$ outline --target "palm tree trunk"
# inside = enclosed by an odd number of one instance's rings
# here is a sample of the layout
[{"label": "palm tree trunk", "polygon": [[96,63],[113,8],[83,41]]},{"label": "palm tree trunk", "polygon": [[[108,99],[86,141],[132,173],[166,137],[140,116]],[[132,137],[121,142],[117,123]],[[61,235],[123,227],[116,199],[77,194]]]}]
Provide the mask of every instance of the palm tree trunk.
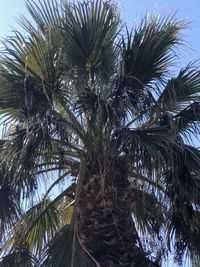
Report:
[{"label": "palm tree trunk", "polygon": [[131,214],[134,207],[134,197],[133,192],[130,188],[128,181],[124,183],[123,187],[106,185],[103,191],[102,187],[100,175],[93,175],[88,182],[84,184],[80,197],[78,212],[79,215],[78,220],[78,227],[80,239],[82,243],[96,260],[97,260],[102,267],[116,267],[120,266],[133,267],[138,267],[142,266],[147,267],[159,266],[148,259],[139,243],[138,237]]}]

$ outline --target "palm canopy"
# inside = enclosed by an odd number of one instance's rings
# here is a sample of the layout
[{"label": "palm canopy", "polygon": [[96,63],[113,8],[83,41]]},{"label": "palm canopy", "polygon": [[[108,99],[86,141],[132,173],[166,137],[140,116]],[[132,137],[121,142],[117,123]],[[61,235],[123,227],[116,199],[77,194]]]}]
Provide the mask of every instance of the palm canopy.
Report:
[{"label": "palm canopy", "polygon": [[[32,23],[23,16],[20,21],[25,35],[16,30],[2,42],[4,46],[1,52],[0,81],[0,110],[3,129],[0,147],[0,196],[1,266],[101,266],[103,255],[97,255],[85,242],[84,223],[80,223],[85,214],[90,217],[83,209],[90,210],[91,203],[96,201],[92,194],[84,195],[83,192],[95,191],[94,180],[98,185],[98,191],[103,195],[103,201],[99,205],[106,210],[113,210],[114,196],[110,200],[107,194],[115,191],[126,200],[127,210],[131,214],[138,247],[144,254],[136,254],[150,259],[155,264],[159,264],[168,251],[173,251],[180,262],[186,251],[196,255],[200,254],[199,212],[200,196],[199,191],[200,151],[191,144],[185,143],[186,137],[199,134],[199,111],[200,73],[197,66],[191,62],[176,75],[170,79],[169,71],[177,56],[176,47],[181,44],[181,30],[188,25],[183,21],[178,21],[172,16],[162,19],[156,16],[145,17],[139,26],[130,31],[122,26],[118,9],[111,1],[97,0],[71,3],[46,0],[26,1],[27,8],[32,18]],[[124,222],[111,226],[119,231]],[[68,187],[64,182],[74,177]],[[52,189],[56,192],[52,197]]]}]

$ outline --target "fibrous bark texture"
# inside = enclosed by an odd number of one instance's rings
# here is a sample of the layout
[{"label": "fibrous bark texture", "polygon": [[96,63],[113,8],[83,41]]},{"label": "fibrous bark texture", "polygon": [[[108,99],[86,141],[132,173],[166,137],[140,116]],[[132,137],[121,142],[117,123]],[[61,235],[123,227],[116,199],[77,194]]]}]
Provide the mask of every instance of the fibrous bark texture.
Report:
[{"label": "fibrous bark texture", "polygon": [[119,267],[117,266],[126,267],[158,267],[158,265],[148,259],[146,255],[138,241],[138,237],[132,217],[132,211],[134,207],[134,194],[129,185],[128,181],[122,185],[102,185],[101,178],[99,175],[95,175],[86,181],[90,181],[84,184],[80,197],[80,202],[78,211],[79,215],[78,222],[78,229],[80,237],[82,243],[96,260],[97,260],[102,267]]}]

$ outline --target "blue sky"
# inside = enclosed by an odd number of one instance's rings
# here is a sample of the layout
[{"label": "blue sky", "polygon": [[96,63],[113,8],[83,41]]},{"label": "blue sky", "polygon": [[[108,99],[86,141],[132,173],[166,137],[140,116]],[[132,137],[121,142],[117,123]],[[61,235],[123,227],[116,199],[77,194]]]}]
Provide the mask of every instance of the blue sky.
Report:
[{"label": "blue sky", "polygon": [[[190,61],[194,61],[200,58],[200,17],[199,13],[200,7],[200,0],[134,0],[115,0],[119,3],[123,17],[129,26],[138,25],[142,16],[147,13],[151,13],[154,11],[161,15],[167,15],[172,12],[177,12],[176,15],[178,19],[186,19],[191,22],[188,28],[184,33],[184,39],[186,42],[186,46],[182,48],[183,56],[179,64],[180,69],[185,63],[185,65]],[[10,34],[11,26],[17,27],[16,19],[22,14],[27,14],[24,0],[0,0],[0,37],[4,38],[5,37]],[[177,266],[170,261],[170,262],[164,266],[172,267]],[[182,267],[190,266],[186,262]]]},{"label": "blue sky", "polygon": [[[200,0],[136,0],[116,0],[119,2],[122,12],[123,16],[128,24],[129,25],[135,25],[139,23],[141,16],[148,12],[149,13],[155,11],[162,15],[166,15],[173,11],[177,11],[177,17],[180,19],[186,19],[191,22],[188,29],[185,30],[184,35],[187,42],[186,52],[182,60],[186,62],[200,58],[200,27],[199,29],[200,21],[199,11],[200,9]],[[27,12],[25,6],[24,0],[1,0],[0,13],[0,36],[4,37],[8,34],[11,29],[10,26],[17,26],[16,20],[20,14],[26,14]]]},{"label": "blue sky", "polygon": [[[200,0],[116,0],[120,5],[122,12],[123,16],[129,25],[135,25],[139,23],[141,16],[145,14],[146,12],[150,13],[155,10],[158,13],[162,15],[166,15],[173,11],[177,11],[177,17],[180,19],[186,19],[191,22],[188,29],[184,32],[185,38],[187,42],[187,47],[185,47],[186,52],[183,57],[181,62],[186,62],[200,58],[200,18],[199,14],[200,6]],[[21,14],[25,14],[27,13],[24,0],[0,0],[0,37],[4,37],[8,34],[10,30],[10,26],[17,26],[16,19]]]},{"label": "blue sky", "polygon": [[137,24],[140,22],[141,16],[147,13],[151,13],[154,11],[161,15],[167,15],[172,12],[176,12],[176,17],[181,20],[185,19],[190,22],[188,28],[183,32],[184,38],[187,43],[183,50],[184,54],[181,62],[188,63],[188,61],[192,61],[196,60],[200,58],[200,17],[199,13],[200,7],[200,0],[120,0],[122,8],[123,14],[128,24],[131,25]]}]

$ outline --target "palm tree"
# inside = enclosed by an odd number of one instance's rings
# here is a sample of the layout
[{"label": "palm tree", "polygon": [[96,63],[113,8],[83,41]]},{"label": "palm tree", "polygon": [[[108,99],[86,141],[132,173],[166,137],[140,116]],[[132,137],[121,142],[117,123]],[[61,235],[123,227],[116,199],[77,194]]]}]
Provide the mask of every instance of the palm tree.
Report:
[{"label": "palm tree", "polygon": [[129,266],[160,266],[163,259],[169,251],[174,252],[176,260],[181,261],[185,254],[200,255],[200,215],[199,211],[200,199],[200,151],[192,145],[192,135],[197,136],[199,132],[200,108],[199,96],[200,88],[200,73],[195,63],[190,63],[171,78],[170,74],[171,68],[178,56],[176,49],[182,42],[181,32],[188,24],[184,21],[178,21],[172,16],[161,18],[157,16],[144,17],[140,25],[131,31],[122,24],[118,9],[112,1],[102,0],[69,3],[64,1],[44,0],[26,2],[27,8],[31,16],[31,22],[23,16],[19,22],[23,30],[23,35],[16,29],[3,43],[0,62],[0,104],[2,131],[2,138],[0,142],[0,242],[1,266],[87,267],[100,266],[106,267]]}]

